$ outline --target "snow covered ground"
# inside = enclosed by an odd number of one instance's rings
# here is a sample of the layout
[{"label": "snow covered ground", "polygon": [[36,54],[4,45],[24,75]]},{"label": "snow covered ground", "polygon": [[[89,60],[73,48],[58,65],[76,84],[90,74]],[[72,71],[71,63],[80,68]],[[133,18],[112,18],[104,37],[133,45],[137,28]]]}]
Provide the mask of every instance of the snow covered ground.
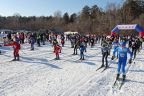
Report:
[{"label": "snow covered ground", "polygon": [[[0,96],[144,96],[144,62],[143,64],[144,58],[144,50],[141,50],[141,51],[138,55],[135,61],[130,67],[129,63],[126,68],[127,69],[129,68],[127,75],[127,79],[121,90],[113,90],[112,87],[113,84],[116,76],[117,66],[116,61],[108,63],[110,64],[110,68],[105,71],[101,73],[102,70],[96,71],[96,70],[100,65],[101,67],[101,59],[102,57],[100,48],[100,44],[95,44],[97,45],[93,48],[88,47],[86,52],[85,55],[86,56],[84,61],[81,62],[77,60],[80,58],[79,55],[72,55],[73,51],[71,47],[69,42],[67,40],[65,47],[63,47],[62,52],[60,56],[61,60],[54,60],[55,56],[53,53],[53,49],[50,44],[45,45],[42,47],[37,47],[36,46],[35,51],[30,51],[30,46],[31,45],[27,44],[22,45],[22,48],[20,52],[21,60],[22,61],[8,62],[13,59],[12,50],[12,48],[6,47],[2,49],[4,53],[0,57]],[[111,56],[109,56],[108,60],[110,61]]]}]

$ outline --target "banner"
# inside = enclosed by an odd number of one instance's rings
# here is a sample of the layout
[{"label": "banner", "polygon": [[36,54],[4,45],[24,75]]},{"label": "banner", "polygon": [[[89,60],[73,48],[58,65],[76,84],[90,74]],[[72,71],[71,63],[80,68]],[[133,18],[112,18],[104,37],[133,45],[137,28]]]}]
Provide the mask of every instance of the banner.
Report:
[{"label": "banner", "polygon": [[117,25],[118,29],[126,30],[135,29],[137,25],[138,24],[134,24],[132,25]]}]

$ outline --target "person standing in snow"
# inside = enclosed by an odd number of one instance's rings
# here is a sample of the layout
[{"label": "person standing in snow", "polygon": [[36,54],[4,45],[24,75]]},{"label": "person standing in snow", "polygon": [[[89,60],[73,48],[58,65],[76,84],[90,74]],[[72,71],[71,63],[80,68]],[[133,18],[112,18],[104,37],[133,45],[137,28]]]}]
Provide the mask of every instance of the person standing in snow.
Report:
[{"label": "person standing in snow", "polygon": [[11,61],[19,61],[19,53],[20,47],[21,47],[19,43],[15,41],[12,41],[8,44],[4,44],[4,46],[13,46],[14,52],[13,51],[14,59]]},{"label": "person standing in snow", "polygon": [[54,52],[56,56],[56,58],[54,59],[59,60],[60,58],[59,57],[59,53],[61,53],[61,47],[62,46],[58,45],[58,43],[54,45]]},{"label": "person standing in snow", "polygon": [[80,45],[80,41],[81,40],[77,39],[74,45],[74,51],[73,55],[77,55],[77,49],[78,49]]},{"label": "person standing in snow", "polygon": [[131,54],[130,55],[129,63],[131,64],[132,62],[132,53],[129,48],[126,47],[126,43],[125,42],[121,42],[119,48],[118,46],[115,50],[114,48],[112,59],[112,61],[115,57],[115,53],[118,52],[118,71],[116,79],[118,80],[120,75],[120,71],[122,67],[123,78],[123,82],[124,81],[126,77],[125,68],[127,60],[127,53]]},{"label": "person standing in snow", "polygon": [[35,50],[34,49],[35,40],[33,36],[30,37],[30,42],[29,42],[31,45],[31,50]]},{"label": "person standing in snow", "polygon": [[[112,41],[112,43],[114,50],[118,47],[119,47],[119,42],[116,38],[113,43]],[[117,51],[117,56],[116,56],[118,59],[118,53]]]},{"label": "person standing in snow", "polygon": [[108,62],[107,58],[109,54],[109,50],[110,50],[108,42],[105,40],[104,40],[102,44],[102,49],[101,47],[102,55],[102,63],[101,67],[104,67],[104,58],[106,63],[105,67],[107,68],[108,66]]},{"label": "person standing in snow", "polygon": [[80,60],[84,60],[84,50],[86,53],[86,46],[85,48],[84,43],[81,43],[80,46],[79,51],[80,49]]},{"label": "person standing in snow", "polygon": [[41,37],[40,38],[40,33],[37,33],[36,40],[37,38],[37,43],[38,47],[41,47],[40,41]]},{"label": "person standing in snow", "polygon": [[91,49],[94,45],[94,40],[95,42],[94,37],[92,37],[90,41],[91,43]]},{"label": "person standing in snow", "polygon": [[61,35],[61,42],[63,48],[65,43],[65,39],[64,35]]},{"label": "person standing in snow", "polygon": [[133,41],[132,48],[132,52],[134,56],[134,60],[136,57],[136,55],[140,47],[140,43],[137,38],[134,43]]}]

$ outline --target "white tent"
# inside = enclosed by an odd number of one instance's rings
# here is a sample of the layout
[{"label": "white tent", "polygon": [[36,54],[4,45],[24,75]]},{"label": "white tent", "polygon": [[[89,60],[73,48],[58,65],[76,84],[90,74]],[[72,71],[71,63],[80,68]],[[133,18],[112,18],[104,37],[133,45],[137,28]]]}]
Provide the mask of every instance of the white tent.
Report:
[{"label": "white tent", "polygon": [[66,35],[71,34],[77,34],[79,32],[74,32],[68,31],[63,33]]}]

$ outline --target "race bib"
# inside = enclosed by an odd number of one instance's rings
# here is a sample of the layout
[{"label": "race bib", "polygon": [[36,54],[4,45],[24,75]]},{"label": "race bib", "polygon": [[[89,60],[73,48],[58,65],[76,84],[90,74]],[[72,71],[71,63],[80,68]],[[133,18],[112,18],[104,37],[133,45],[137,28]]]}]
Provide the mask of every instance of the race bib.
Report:
[{"label": "race bib", "polygon": [[126,54],[122,53],[121,52],[120,57],[124,57],[125,55]]}]

